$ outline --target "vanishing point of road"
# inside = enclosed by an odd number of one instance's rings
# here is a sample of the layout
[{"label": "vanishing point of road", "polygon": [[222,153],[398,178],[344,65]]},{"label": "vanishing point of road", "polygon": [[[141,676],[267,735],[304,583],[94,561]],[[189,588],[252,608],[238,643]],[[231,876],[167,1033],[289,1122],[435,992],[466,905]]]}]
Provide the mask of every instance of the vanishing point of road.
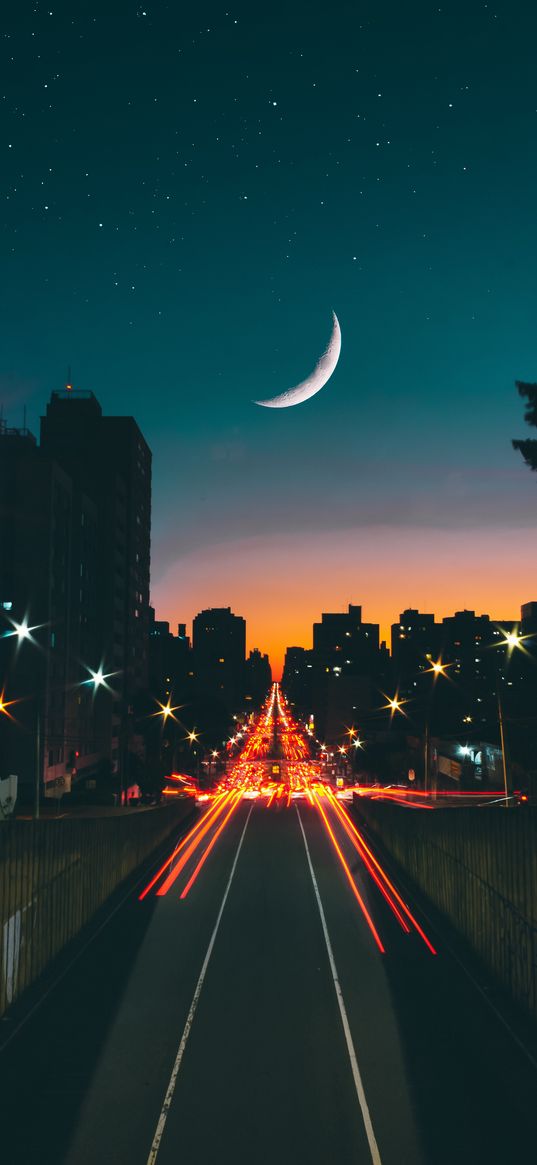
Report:
[{"label": "vanishing point of road", "polygon": [[214,1162],[233,1165],[453,1165],[534,1160],[536,1147],[534,1067],[451,948],[389,872],[436,954],[413,927],[404,929],[355,850],[331,798],[322,798],[325,819],[311,798],[290,796],[233,798],[225,829],[216,815],[202,843],[212,851],[183,895],[204,851],[197,849],[186,859],[176,880],[180,838],[169,848],[176,856],[147,893],[158,867],[148,870],[79,952],[25,1023],[7,1019],[1,1026],[2,1163],[12,1165],[207,1165]]}]

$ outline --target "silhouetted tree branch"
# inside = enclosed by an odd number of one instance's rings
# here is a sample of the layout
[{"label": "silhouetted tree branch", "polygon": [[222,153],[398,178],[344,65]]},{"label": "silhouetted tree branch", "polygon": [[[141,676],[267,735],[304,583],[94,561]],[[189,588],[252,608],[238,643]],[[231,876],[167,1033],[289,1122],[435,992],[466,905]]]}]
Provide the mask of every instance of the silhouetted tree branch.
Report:
[{"label": "silhouetted tree branch", "polygon": [[[537,427],[537,384],[532,384],[516,381],[516,386],[521,396],[526,398],[525,421],[530,426]],[[512,442],[514,449],[520,451],[523,457],[525,462],[532,470],[537,471],[537,439],[530,438],[523,440],[513,440]]]}]

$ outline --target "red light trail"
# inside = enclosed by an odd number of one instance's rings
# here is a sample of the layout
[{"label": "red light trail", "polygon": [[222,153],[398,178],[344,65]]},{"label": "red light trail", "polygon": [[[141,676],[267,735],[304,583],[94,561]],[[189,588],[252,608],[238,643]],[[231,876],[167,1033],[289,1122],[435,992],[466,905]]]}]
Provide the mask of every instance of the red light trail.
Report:
[{"label": "red light trail", "polygon": [[[174,784],[163,791],[170,797],[186,793],[209,802],[200,819],[175,848],[139,896],[141,901],[155,888],[156,897],[165,897],[184,872],[187,879],[179,894],[180,901],[186,899],[220,838],[243,800],[259,799],[267,809],[277,810],[290,808],[295,799],[304,799],[316,811],[330,844],[379,952],[385,955],[386,949],[373,916],[373,908],[366,905],[342,847],[349,842],[363,867],[405,934],[416,933],[433,956],[437,952],[406,902],[329,784],[323,783],[319,764],[311,758],[308,736],[294,720],[278,685],[274,684],[259,714],[227,742],[227,770],[212,790],[200,794],[189,777],[174,773],[169,779]],[[409,789],[409,797],[420,797],[414,805],[405,796],[405,790],[384,790],[355,786],[351,791],[366,796],[378,796],[416,808],[434,808],[428,801],[433,795]],[[187,869],[192,859],[194,866]]]}]

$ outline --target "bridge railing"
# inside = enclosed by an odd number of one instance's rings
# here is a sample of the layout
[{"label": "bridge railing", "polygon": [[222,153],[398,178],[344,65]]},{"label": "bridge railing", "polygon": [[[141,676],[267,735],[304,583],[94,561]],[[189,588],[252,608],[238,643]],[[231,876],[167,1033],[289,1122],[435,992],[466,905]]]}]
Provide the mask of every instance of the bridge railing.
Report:
[{"label": "bridge railing", "polygon": [[414,883],[448,919],[511,997],[537,1018],[537,810],[527,806],[508,810],[501,808],[438,809],[428,813],[354,796],[354,809]]},{"label": "bridge railing", "polygon": [[0,1015],[37,978],[47,965],[78,932],[122,881],[142,863],[192,810],[192,802],[186,801],[176,805],[110,817],[73,819],[11,820],[0,825]]}]

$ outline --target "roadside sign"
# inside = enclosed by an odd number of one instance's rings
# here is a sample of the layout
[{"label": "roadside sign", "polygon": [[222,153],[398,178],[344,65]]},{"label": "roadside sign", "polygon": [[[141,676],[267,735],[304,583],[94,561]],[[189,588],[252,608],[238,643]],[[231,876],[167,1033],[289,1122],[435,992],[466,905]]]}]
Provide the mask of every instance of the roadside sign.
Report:
[{"label": "roadside sign", "polygon": [[44,792],[45,798],[52,798],[57,799],[63,797],[64,794],[71,792],[71,774],[66,774],[45,782]]}]

